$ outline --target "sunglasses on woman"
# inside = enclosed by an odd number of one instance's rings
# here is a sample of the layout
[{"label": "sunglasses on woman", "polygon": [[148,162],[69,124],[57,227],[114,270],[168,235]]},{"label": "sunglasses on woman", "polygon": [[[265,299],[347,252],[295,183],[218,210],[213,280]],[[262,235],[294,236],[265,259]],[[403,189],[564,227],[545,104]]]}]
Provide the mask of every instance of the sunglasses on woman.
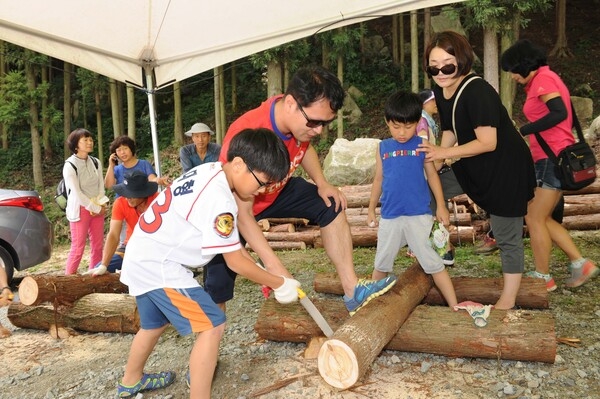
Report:
[{"label": "sunglasses on woman", "polygon": [[445,75],[449,75],[453,74],[456,70],[456,65],[452,64],[447,64],[440,68],[438,68],[434,66],[428,66],[426,67],[426,71],[429,75],[433,76],[437,76],[440,72]]}]

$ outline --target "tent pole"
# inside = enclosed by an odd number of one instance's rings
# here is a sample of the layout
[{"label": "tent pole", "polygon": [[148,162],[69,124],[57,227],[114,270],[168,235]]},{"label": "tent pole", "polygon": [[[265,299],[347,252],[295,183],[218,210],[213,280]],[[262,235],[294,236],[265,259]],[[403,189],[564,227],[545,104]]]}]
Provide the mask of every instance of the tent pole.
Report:
[{"label": "tent pole", "polygon": [[154,157],[155,169],[157,177],[161,177],[160,166],[157,131],[156,124],[155,106],[153,94],[154,90],[153,85],[153,77],[152,68],[148,67],[145,67],[147,95],[148,99],[150,120],[152,141]]}]

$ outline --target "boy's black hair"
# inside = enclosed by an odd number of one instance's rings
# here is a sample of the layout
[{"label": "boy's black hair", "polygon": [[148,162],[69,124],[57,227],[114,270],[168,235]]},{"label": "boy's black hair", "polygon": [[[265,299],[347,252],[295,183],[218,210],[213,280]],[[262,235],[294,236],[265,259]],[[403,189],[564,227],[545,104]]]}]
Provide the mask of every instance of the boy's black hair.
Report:
[{"label": "boy's black hair", "polygon": [[68,147],[73,154],[77,154],[77,147],[79,140],[83,137],[93,137],[91,133],[87,129],[81,128],[79,128],[72,131],[67,138],[66,141]]},{"label": "boy's black hair", "polygon": [[343,105],[345,94],[343,87],[336,75],[320,66],[312,66],[299,69],[293,76],[288,84],[285,95],[291,95],[302,107],[306,107],[315,102],[323,98],[329,100],[332,111],[337,112]]},{"label": "boy's black hair", "polygon": [[548,65],[545,52],[527,39],[523,39],[517,41],[502,54],[501,59],[501,68],[506,71],[521,75],[524,79],[533,71],[538,69],[542,66]]},{"label": "boy's black hair", "polygon": [[273,131],[265,128],[259,128],[257,129],[245,129],[233,137],[229,145],[227,153],[227,161],[230,162],[236,157],[242,158],[246,164],[252,171],[264,173],[268,177],[269,181],[278,182],[282,180],[287,176],[290,166],[290,160],[288,151],[283,142]]},{"label": "boy's black hair", "polygon": [[418,122],[421,118],[423,105],[418,95],[411,92],[401,90],[396,92],[389,97],[385,105],[385,119],[387,122],[414,123]]},{"label": "boy's black hair", "polygon": [[129,147],[129,148],[134,156],[136,153],[136,145],[134,140],[125,134],[114,139],[112,143],[110,145],[109,150],[111,154],[116,152],[116,149],[123,145]]}]

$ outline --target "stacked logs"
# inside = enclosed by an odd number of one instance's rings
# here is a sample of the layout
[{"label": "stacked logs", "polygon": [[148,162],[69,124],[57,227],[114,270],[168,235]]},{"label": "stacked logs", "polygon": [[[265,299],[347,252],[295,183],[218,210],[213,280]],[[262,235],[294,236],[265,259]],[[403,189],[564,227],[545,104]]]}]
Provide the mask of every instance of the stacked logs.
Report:
[{"label": "stacked logs", "polygon": [[[323,247],[319,226],[309,225],[308,219],[294,218],[284,219],[265,219],[257,221],[272,249],[304,249],[308,247]],[[600,228],[600,180],[596,180],[593,184],[579,191],[564,193],[565,203],[563,225],[567,230],[595,230]],[[480,217],[483,211],[472,202],[469,197],[463,194],[454,198],[449,202],[450,216],[450,240],[455,246],[464,243],[473,243],[482,235],[489,230],[489,223]],[[339,187],[348,199],[347,219],[350,226],[354,246],[372,247],[377,245],[377,227],[367,227],[366,221],[371,189],[371,184]],[[379,207],[375,213],[379,215]]]},{"label": "stacked logs", "polygon": [[136,333],[139,328],[139,317],[135,299],[127,294],[128,290],[126,286],[119,281],[119,274],[110,273],[96,277],[79,275],[62,276],[45,274],[28,276],[24,278],[19,286],[19,300],[12,303],[8,308],[7,317],[15,327],[43,330],[47,330],[53,338],[65,338],[74,334],[74,330],[93,332],[103,332]]}]

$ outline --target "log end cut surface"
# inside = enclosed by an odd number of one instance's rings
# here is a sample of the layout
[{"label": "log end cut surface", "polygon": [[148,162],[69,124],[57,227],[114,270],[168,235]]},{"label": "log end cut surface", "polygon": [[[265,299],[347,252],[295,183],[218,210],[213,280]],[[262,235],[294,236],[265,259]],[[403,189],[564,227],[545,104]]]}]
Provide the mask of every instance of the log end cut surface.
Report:
[{"label": "log end cut surface", "polygon": [[28,306],[33,305],[36,301],[38,297],[39,291],[38,285],[35,279],[29,276],[24,278],[19,285],[19,299],[21,303]]},{"label": "log end cut surface", "polygon": [[359,367],[357,359],[351,348],[343,342],[334,338],[325,342],[321,348],[318,355],[318,366],[319,372],[323,379],[331,386],[342,389],[346,389],[354,385],[357,381],[359,377]]}]

